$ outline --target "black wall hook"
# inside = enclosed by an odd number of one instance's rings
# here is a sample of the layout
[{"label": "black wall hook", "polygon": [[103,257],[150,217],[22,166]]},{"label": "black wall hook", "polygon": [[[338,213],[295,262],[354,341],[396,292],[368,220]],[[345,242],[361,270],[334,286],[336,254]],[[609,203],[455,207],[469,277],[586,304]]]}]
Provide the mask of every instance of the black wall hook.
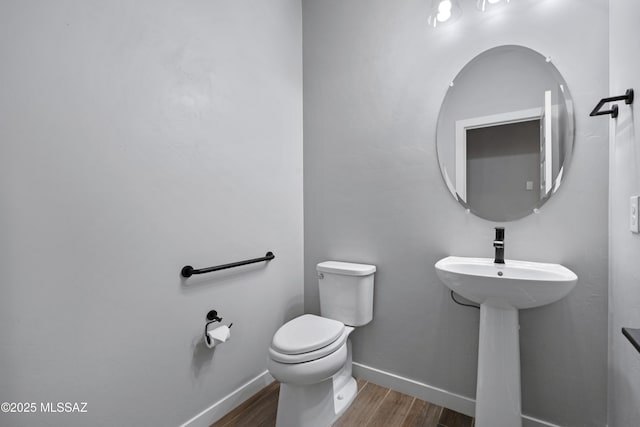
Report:
[{"label": "black wall hook", "polygon": [[593,110],[590,114],[590,116],[596,116],[610,114],[612,118],[617,118],[618,114],[618,106],[614,105],[608,110],[604,110],[600,111],[600,109],[605,103],[624,100],[625,104],[629,105],[633,103],[634,97],[634,90],[630,88],[626,90],[625,95],[610,97],[601,99]]}]

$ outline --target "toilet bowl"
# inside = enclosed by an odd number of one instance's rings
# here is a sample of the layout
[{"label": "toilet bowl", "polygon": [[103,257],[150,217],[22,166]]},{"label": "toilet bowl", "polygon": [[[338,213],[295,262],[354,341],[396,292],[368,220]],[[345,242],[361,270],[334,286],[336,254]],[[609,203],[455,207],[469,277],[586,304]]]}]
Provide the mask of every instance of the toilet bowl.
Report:
[{"label": "toilet bowl", "polygon": [[[351,373],[351,357],[349,335],[354,329],[334,320],[308,314],[292,320],[279,329],[269,350],[268,368],[272,376],[281,383],[276,427],[298,426],[303,427],[327,427],[345,411],[354,399],[357,392],[356,382]],[[305,328],[309,334],[304,334]]]},{"label": "toilet bowl", "polygon": [[373,290],[373,275],[376,266],[329,261],[317,265],[320,290],[321,316],[306,314],[291,320],[278,329],[269,348],[268,369],[272,376],[281,383],[277,414],[276,427],[327,427],[343,414],[355,398],[357,391],[356,382],[352,375],[352,355],[349,337],[356,327],[369,323],[372,318]]}]

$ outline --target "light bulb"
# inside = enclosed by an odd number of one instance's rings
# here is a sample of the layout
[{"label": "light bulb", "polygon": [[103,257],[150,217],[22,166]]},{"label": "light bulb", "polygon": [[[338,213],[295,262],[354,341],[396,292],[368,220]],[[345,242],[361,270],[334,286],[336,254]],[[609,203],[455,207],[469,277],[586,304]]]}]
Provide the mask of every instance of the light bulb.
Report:
[{"label": "light bulb", "polygon": [[451,12],[452,4],[450,0],[444,0],[439,3],[438,10],[441,13]]},{"label": "light bulb", "polygon": [[440,22],[444,22],[448,20],[451,16],[451,12],[449,11],[439,11],[436,17],[436,19]]},{"label": "light bulb", "polygon": [[449,24],[454,21],[460,16],[461,12],[459,5],[459,0],[430,0],[431,4],[431,13],[428,18],[429,26],[436,28],[442,24]]}]

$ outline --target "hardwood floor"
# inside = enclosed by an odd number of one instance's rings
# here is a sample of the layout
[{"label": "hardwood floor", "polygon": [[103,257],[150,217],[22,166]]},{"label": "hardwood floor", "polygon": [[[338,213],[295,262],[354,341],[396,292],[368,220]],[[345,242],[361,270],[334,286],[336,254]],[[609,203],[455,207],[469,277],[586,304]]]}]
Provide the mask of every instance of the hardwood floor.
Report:
[{"label": "hardwood floor", "polygon": [[[473,427],[474,422],[473,418],[378,385],[358,379],[358,393],[355,400],[347,411],[334,423],[332,427],[357,427],[361,426],[374,427]],[[279,390],[279,383],[275,382],[260,391],[214,424],[210,427],[275,427]]]}]

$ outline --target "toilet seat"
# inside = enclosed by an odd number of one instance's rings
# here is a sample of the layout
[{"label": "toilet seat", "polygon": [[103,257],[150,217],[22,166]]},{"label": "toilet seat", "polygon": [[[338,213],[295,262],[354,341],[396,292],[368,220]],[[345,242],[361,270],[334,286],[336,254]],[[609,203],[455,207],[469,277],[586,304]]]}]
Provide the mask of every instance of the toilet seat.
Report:
[{"label": "toilet seat", "polygon": [[345,343],[351,331],[345,330],[341,336],[331,344],[314,351],[298,354],[288,354],[280,353],[272,348],[269,349],[269,354],[271,359],[278,362],[288,364],[297,364],[316,360],[331,354],[341,348]]},{"label": "toilet seat", "polygon": [[271,359],[278,362],[290,364],[303,363],[324,357],[336,351],[345,343],[352,328],[346,328],[344,324],[335,320],[309,314],[305,314],[288,322],[279,329],[274,336],[269,352]]}]

